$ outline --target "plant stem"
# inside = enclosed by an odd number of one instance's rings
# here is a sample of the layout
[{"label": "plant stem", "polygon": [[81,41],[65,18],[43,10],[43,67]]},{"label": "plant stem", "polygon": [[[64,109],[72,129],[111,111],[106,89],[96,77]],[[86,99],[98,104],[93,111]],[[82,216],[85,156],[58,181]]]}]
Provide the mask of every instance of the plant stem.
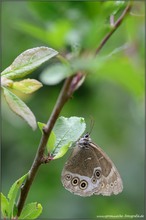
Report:
[{"label": "plant stem", "polygon": [[124,19],[131,9],[133,3],[131,0],[130,2],[125,9],[121,15],[118,19],[114,24],[114,25],[109,33],[104,37],[96,50],[95,56],[96,55],[97,55],[102,48],[111,36],[117,29],[121,24]]},{"label": "plant stem", "polygon": [[28,177],[25,183],[21,189],[20,197],[17,205],[18,211],[17,217],[18,216],[20,216],[22,210],[29,191],[32,183],[34,179],[39,167],[42,163],[42,159],[44,155],[45,148],[50,134],[53,127],[64,105],[66,102],[71,96],[74,91],[72,90],[71,92],[70,87],[72,82],[73,76],[72,76],[68,78],[67,78],[65,82],[58,98],[56,104],[48,121],[45,127],[44,126],[44,131],[35,157],[30,170],[29,173]]}]

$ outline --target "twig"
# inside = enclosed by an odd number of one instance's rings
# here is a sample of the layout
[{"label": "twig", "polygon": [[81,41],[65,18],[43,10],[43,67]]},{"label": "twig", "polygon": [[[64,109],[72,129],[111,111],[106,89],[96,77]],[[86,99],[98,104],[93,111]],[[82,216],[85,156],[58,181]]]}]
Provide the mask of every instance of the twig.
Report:
[{"label": "twig", "polygon": [[95,56],[96,55],[97,55],[102,48],[111,36],[117,29],[121,24],[124,19],[131,9],[132,5],[133,2],[131,1],[127,6],[121,15],[118,19],[114,24],[114,25],[109,33],[105,36],[96,50]]},{"label": "twig", "polygon": [[29,173],[28,177],[25,183],[21,189],[21,192],[19,200],[17,205],[18,211],[17,217],[18,216],[20,216],[22,210],[26,199],[30,188],[33,181],[40,165],[42,164],[42,159],[44,155],[45,148],[50,134],[53,127],[65,103],[71,96],[74,91],[69,89],[72,83],[72,80],[74,76],[70,76],[72,77],[67,78],[62,89],[55,106],[53,111],[45,127],[44,126],[44,130],[39,146],[38,145],[38,150],[37,152],[30,170]]}]

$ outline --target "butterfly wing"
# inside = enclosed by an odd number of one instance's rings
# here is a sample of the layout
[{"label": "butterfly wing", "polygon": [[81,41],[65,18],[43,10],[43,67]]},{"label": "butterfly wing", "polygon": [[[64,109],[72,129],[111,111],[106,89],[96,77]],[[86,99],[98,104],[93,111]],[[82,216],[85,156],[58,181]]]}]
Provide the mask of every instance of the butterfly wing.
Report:
[{"label": "butterfly wing", "polygon": [[97,161],[95,152],[92,150],[88,150],[90,149],[83,148],[77,145],[73,150],[72,153],[69,158],[65,164],[64,168],[63,168],[61,180],[63,184],[64,187],[71,192],[78,195],[83,196],[91,196],[96,189],[95,188],[99,189],[98,188],[98,182],[95,184],[94,178],[93,180],[93,184],[91,180],[93,173],[94,168],[97,166],[99,166],[99,164],[97,165],[98,161]]},{"label": "butterfly wing", "polygon": [[99,194],[106,195],[117,194],[122,191],[122,182],[117,170],[112,162],[109,158],[98,146],[91,142],[88,146],[84,147],[79,144],[77,144],[75,148],[73,150],[71,155],[67,161],[62,172],[62,176],[61,179],[63,184],[66,189],[75,194],[82,196],[90,196],[94,194],[99,195]]},{"label": "butterfly wing", "polygon": [[102,169],[102,175],[100,181],[100,186],[96,192],[95,190],[94,194],[98,195],[101,194],[106,196],[110,196],[111,194],[115,194],[115,195],[123,191],[123,185],[122,180],[117,169],[116,168],[114,164],[104,151],[98,146],[93,143],[90,143],[91,147],[95,149],[95,150],[97,154],[99,164],[100,162],[100,166]]}]

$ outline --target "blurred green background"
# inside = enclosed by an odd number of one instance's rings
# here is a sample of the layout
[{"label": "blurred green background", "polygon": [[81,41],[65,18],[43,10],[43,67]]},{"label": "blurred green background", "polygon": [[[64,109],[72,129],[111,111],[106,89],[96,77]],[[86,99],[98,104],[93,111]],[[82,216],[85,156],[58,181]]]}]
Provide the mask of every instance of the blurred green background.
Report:
[{"label": "blurred green background", "polygon": [[[52,162],[50,164],[41,166],[28,196],[27,202],[31,202],[36,201],[41,203],[43,207],[43,212],[40,218],[94,218],[101,215],[140,215],[144,214],[144,65],[145,59],[144,54],[144,2],[135,1],[133,8],[130,14],[110,39],[101,51],[99,56],[113,56],[109,60],[94,73],[89,74],[84,83],[64,107],[61,115],[66,117],[75,116],[85,117],[87,125],[87,131],[90,131],[91,117],[94,119],[94,127],[91,134],[92,140],[102,147],[114,162],[120,173],[123,180],[124,188],[123,192],[116,196],[107,197],[99,196],[95,196],[84,198],[74,195],[64,189],[60,180],[61,171],[69,153],[62,158]],[[109,15],[119,9],[115,16],[117,18],[125,6],[121,4],[118,5],[118,1],[96,2],[76,2],[71,1],[65,2],[21,1],[2,1],[2,38],[1,42],[2,48],[2,70],[11,64],[14,59],[23,51],[30,48],[40,46],[47,46],[57,50],[62,54],[71,53],[74,47],[79,46],[84,53],[94,53],[101,40],[109,30]],[[12,113],[3,99],[2,100],[2,190],[6,195],[13,182],[28,171],[34,158],[35,154],[41,135],[38,129],[34,133],[25,122]],[[52,110],[63,83],[53,86],[45,86],[31,96],[21,96],[35,114],[37,121],[46,122]],[[44,67],[55,61],[53,58],[33,73],[30,77],[38,79]]]}]

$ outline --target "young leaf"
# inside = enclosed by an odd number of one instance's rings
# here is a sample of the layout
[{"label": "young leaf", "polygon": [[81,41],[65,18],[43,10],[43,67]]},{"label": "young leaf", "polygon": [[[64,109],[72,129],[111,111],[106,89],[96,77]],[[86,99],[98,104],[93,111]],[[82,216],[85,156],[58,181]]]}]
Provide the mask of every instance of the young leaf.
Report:
[{"label": "young leaf", "polygon": [[40,80],[45,84],[50,85],[54,85],[59,83],[64,79],[70,75],[72,74],[71,70],[68,65],[64,65],[64,64],[59,63],[48,67],[42,72],[40,76]]},{"label": "young leaf", "polygon": [[[86,127],[86,125],[84,119],[84,118],[74,116],[74,117],[67,118],[63,117],[60,117],[57,121],[53,129],[53,130],[55,134],[57,139],[56,142],[55,146],[56,146],[52,153],[52,154],[56,156],[61,150],[62,146],[63,147],[66,149],[67,149],[67,147],[64,147],[68,145],[68,148],[71,146],[71,143],[77,141],[84,131]],[[63,155],[61,152],[60,155]],[[64,150],[63,151],[64,153]]]},{"label": "young leaf", "polygon": [[40,204],[36,202],[32,203],[30,203],[26,205],[22,211],[21,215],[17,218],[19,219],[36,219],[42,212],[42,208],[41,204]]},{"label": "young leaf", "polygon": [[53,160],[58,159],[65,155],[65,154],[68,150],[72,143],[73,142],[69,142],[69,143],[62,147],[60,149],[56,155],[55,156],[54,158],[53,156]]},{"label": "young leaf", "polygon": [[54,132],[52,131],[49,138],[47,145],[47,149],[49,153],[50,152],[54,149],[56,141],[56,136]]},{"label": "young leaf", "polygon": [[39,128],[42,133],[43,127],[46,125],[44,123],[38,122],[37,123]]},{"label": "young leaf", "polygon": [[58,54],[58,52],[51,48],[45,47],[41,46],[43,47],[38,47],[30,49],[27,50],[22,53],[14,60],[12,64],[1,73],[2,77],[4,74],[7,78],[12,79],[21,78],[29,74],[38,67],[45,62]]},{"label": "young leaf", "polygon": [[7,218],[8,217],[9,209],[9,203],[6,197],[1,193],[1,211],[3,218]]},{"label": "young leaf", "polygon": [[[56,136],[54,132],[52,131],[50,135],[49,139],[47,143],[47,151],[50,152],[54,149],[56,140]],[[38,126],[42,133],[42,130],[45,125],[44,123],[38,122]]]},{"label": "young leaf", "polygon": [[18,210],[17,204],[15,202],[13,209],[13,216],[17,216]]},{"label": "young leaf", "polygon": [[13,81],[9,79],[8,80],[5,76],[1,76],[1,87],[12,87],[13,83]]},{"label": "young leaf", "polygon": [[8,194],[9,204],[9,217],[12,217],[13,215],[13,210],[14,206],[18,191],[20,188],[25,179],[27,178],[28,174],[26,174],[20,178],[16,181],[15,182],[10,189]]},{"label": "young leaf", "polygon": [[41,87],[42,87],[42,84],[38,81],[34,79],[23,79],[25,80],[14,82],[13,83],[13,84],[11,88],[15,89],[23,93],[28,94],[32,93],[37,90]]},{"label": "young leaf", "polygon": [[[50,135],[47,145],[47,150],[54,156],[53,159],[57,159],[63,156],[67,151],[73,142],[77,141],[84,131],[86,127],[86,125],[84,119],[84,118],[74,116],[74,117],[67,118],[63,117],[58,118],[58,119]],[[45,124],[38,122],[38,125],[41,131],[45,125]]]},{"label": "young leaf", "polygon": [[37,126],[35,117],[32,112],[22,100],[20,99],[14,94],[7,89],[3,87],[4,91],[4,95],[7,102],[12,111],[13,111],[18,115],[24,119],[30,126],[34,130],[35,130]]}]

